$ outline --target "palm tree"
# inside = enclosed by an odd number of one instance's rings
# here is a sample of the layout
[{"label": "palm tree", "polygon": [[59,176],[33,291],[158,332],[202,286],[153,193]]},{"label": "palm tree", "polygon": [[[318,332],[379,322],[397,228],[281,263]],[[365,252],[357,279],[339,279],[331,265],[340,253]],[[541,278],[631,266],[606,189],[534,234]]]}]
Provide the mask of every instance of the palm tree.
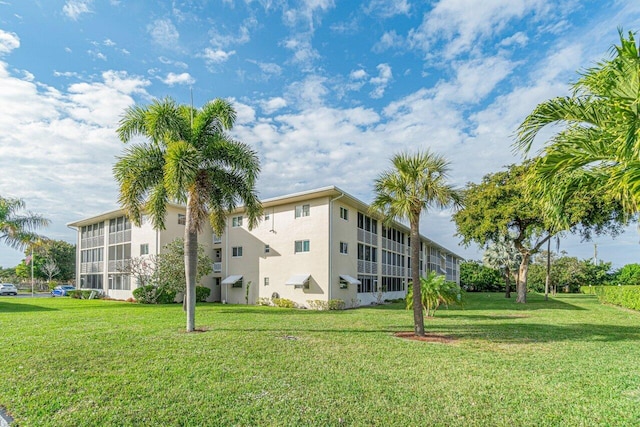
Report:
[{"label": "palm tree", "polygon": [[520,262],[520,254],[509,236],[501,235],[497,240],[488,244],[483,255],[483,264],[489,267],[501,271],[505,279],[506,290],[505,297],[510,299],[510,281],[512,272],[518,269]]},{"label": "palm tree", "polygon": [[43,238],[34,232],[37,228],[49,226],[50,221],[40,215],[34,214],[28,211],[20,213],[25,207],[24,201],[14,198],[5,198],[0,196],[0,241],[12,248],[17,249],[23,249],[30,243]]},{"label": "palm tree", "polygon": [[420,283],[419,259],[420,251],[420,236],[419,225],[421,213],[433,207],[441,209],[451,205],[460,205],[460,193],[447,183],[449,168],[449,162],[443,157],[427,150],[416,154],[403,153],[395,155],[392,159],[392,168],[384,172],[374,182],[375,198],[371,205],[372,212],[381,212],[386,223],[390,223],[394,220],[408,220],[410,224],[411,252],[411,257],[413,261],[412,276],[414,321],[414,333],[419,336],[424,336],[424,321],[422,313],[422,301]]},{"label": "palm tree", "polygon": [[134,106],[127,109],[120,121],[117,131],[121,140],[127,144],[135,136],[143,136],[149,141],[136,143],[128,147],[114,166],[114,175],[120,187],[120,202],[135,225],[140,225],[142,212],[149,214],[154,228],[163,230],[167,204],[173,202],[186,204],[185,245],[185,257],[187,332],[195,330],[195,294],[197,263],[197,234],[207,219],[217,234],[222,234],[228,213],[243,202],[248,218],[248,224],[251,229],[256,225],[262,209],[255,190],[255,182],[260,170],[258,155],[247,145],[232,139],[224,132],[233,126],[237,114],[228,100],[216,99],[207,103],[199,109],[184,105],[178,105],[170,97],[162,100],[155,100],[148,106]]},{"label": "palm tree", "polygon": [[[572,96],[554,98],[538,105],[519,127],[516,146],[526,153],[530,151],[534,140],[539,131],[551,124],[567,125],[544,145],[537,166],[540,182],[549,187],[551,192],[565,200],[571,199],[573,193],[587,186],[610,196],[621,203],[627,213],[637,213],[640,200],[640,117],[637,106],[640,102],[640,55],[633,33],[629,32],[627,39],[620,29],[620,45],[613,48],[614,57],[599,63],[583,72],[581,78],[574,84]],[[559,184],[559,177],[565,177]]]}]

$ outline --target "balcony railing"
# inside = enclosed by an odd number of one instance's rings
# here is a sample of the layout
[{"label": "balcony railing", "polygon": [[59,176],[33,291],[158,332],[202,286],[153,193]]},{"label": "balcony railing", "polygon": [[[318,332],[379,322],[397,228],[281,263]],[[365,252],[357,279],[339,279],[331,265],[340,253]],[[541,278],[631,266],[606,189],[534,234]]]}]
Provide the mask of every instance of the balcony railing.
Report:
[{"label": "balcony railing", "polygon": [[217,262],[213,263],[213,272],[216,273],[220,273],[221,271],[222,263],[220,262]]}]

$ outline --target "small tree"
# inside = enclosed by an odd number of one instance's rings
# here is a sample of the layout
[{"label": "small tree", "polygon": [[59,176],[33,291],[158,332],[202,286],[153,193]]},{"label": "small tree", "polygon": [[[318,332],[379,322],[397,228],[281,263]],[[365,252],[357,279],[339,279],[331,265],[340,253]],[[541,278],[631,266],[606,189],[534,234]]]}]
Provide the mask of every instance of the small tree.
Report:
[{"label": "small tree", "polygon": [[[184,241],[181,237],[163,247],[163,251],[157,258],[154,279],[159,287],[165,287],[176,292],[185,292],[186,281],[185,279],[184,246]],[[205,247],[199,244],[197,248],[197,260],[196,283],[200,282],[201,278],[212,272],[212,260],[206,254]]]},{"label": "small tree", "polygon": [[[420,277],[421,291],[421,303],[423,310],[423,314],[429,317],[434,317],[437,309],[443,304],[448,307],[449,304],[462,303],[462,290],[455,282],[447,281],[445,275],[440,275],[433,271],[428,271],[426,276]],[[409,287],[406,299],[407,309],[413,308],[413,288]]]}]

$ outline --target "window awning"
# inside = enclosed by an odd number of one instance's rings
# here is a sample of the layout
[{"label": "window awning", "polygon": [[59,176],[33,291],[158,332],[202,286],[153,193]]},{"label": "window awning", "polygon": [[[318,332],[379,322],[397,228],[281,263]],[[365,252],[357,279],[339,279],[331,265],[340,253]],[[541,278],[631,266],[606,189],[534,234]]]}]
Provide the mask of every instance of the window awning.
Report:
[{"label": "window awning", "polygon": [[287,285],[302,286],[309,282],[310,274],[297,274],[299,275],[294,275],[289,278],[285,283],[285,285]]},{"label": "window awning", "polygon": [[351,285],[360,285],[361,283],[361,281],[351,276],[347,275],[340,275],[340,279],[345,281],[349,283]]},{"label": "window awning", "polygon": [[223,285],[232,285],[234,284],[243,278],[243,276],[241,275],[231,275],[227,277],[220,283]]}]

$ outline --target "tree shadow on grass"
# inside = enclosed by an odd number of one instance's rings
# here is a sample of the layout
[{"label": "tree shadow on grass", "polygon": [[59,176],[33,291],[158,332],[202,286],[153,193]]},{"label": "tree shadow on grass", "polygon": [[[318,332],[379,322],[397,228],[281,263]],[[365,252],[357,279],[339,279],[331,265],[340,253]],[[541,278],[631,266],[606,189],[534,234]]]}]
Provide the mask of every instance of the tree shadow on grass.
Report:
[{"label": "tree shadow on grass", "polygon": [[[444,335],[455,339],[459,342],[466,340],[483,341],[500,344],[528,344],[562,342],[602,342],[635,341],[640,340],[640,328],[633,326],[625,326],[594,324],[580,324],[556,325],[521,323],[516,324],[494,323],[476,323],[453,326],[449,323],[425,322],[426,333]],[[254,328],[221,328],[211,324],[204,327],[211,332],[272,333],[276,338],[285,335],[293,335],[299,337],[297,334],[313,335],[318,334],[340,335],[349,334],[375,334],[390,335],[397,332],[413,331],[413,325],[408,323],[404,325],[392,325],[381,328],[334,328],[290,327],[284,328],[276,326],[272,328],[261,326]]]},{"label": "tree shadow on grass", "polygon": [[473,324],[456,327],[449,325],[441,325],[431,324],[427,329],[432,332],[447,334],[460,339],[483,340],[497,343],[526,344],[569,341],[582,342],[601,342],[634,341],[640,340],[640,329],[636,326],[626,326],[595,324],[579,324],[557,325],[523,323],[515,324],[492,323],[473,323]]},{"label": "tree shadow on grass", "polygon": [[30,304],[11,303],[5,302],[0,302],[0,313],[9,313],[28,312],[51,311],[59,311],[59,309],[54,308],[46,307]]}]

